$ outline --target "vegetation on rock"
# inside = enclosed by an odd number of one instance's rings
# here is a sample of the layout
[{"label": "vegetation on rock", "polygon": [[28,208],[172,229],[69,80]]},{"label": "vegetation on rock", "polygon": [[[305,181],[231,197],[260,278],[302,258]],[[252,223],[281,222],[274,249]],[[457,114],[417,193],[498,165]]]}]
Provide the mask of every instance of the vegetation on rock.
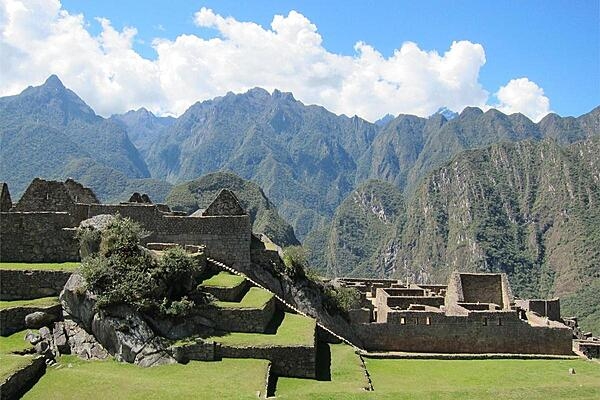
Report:
[{"label": "vegetation on rock", "polygon": [[120,304],[126,304],[139,311],[155,315],[172,316],[183,316],[190,312],[196,302],[204,302],[204,297],[201,292],[197,292],[195,283],[202,271],[197,261],[179,246],[166,251],[159,259],[139,245],[144,232],[140,225],[128,219],[117,216],[101,233],[101,239],[98,253],[92,254],[82,261],[81,272],[89,289],[97,296],[97,307],[102,308]]}]

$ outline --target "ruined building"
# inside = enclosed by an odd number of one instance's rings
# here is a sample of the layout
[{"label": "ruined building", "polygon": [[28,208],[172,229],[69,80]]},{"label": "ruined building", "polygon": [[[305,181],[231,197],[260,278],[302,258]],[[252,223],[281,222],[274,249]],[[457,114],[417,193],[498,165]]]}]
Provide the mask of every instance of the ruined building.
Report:
[{"label": "ruined building", "polygon": [[13,205],[6,184],[2,184],[1,201],[2,211],[0,215],[0,257],[2,261],[39,262],[79,261],[79,246],[75,236],[76,229],[82,221],[101,214],[119,214],[139,222],[150,233],[145,242],[163,242],[185,244],[205,244],[207,255],[231,265],[245,265],[250,262],[251,226],[250,218],[241,207],[233,193],[224,189],[201,216],[190,217],[173,212],[165,204],[152,204],[147,196],[132,196],[132,201],[118,204],[101,204],[91,190],[70,179],[63,182],[35,178],[18,202]]},{"label": "ruined building", "polygon": [[484,273],[453,273],[447,285],[408,285],[395,280],[343,279],[342,284],[359,290],[368,301],[367,307],[352,311],[353,327],[368,351],[393,351],[433,353],[473,353],[572,354],[572,329],[561,321],[559,300],[514,300],[506,274]]},{"label": "ruined building", "polygon": [[[394,280],[378,279],[343,279],[340,284],[360,290],[364,307],[349,312],[350,324],[337,324],[348,332],[339,332],[367,351],[389,351],[439,353],[481,353],[572,354],[573,328],[562,323],[559,300],[515,300],[505,274],[453,273],[446,285],[408,284]],[[187,216],[172,212],[167,205],[152,203],[147,196],[136,194],[127,202],[116,204],[100,204],[92,191],[71,180],[60,182],[35,179],[18,202],[13,205],[6,184],[0,185],[0,257],[1,261],[44,262],[75,261],[79,259],[76,229],[82,221],[98,215],[119,213],[140,223],[150,234],[146,242],[205,246],[206,255],[263,282],[266,287],[281,285],[269,269],[280,260],[275,251],[257,251],[249,217],[232,192],[224,189],[200,215]],[[289,288],[288,299],[300,288]]]}]

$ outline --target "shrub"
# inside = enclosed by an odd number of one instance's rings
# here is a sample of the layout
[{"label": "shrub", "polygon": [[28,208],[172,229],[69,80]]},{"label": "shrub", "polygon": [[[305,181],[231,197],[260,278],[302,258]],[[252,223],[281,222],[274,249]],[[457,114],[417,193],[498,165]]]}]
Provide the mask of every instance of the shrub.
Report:
[{"label": "shrub", "polygon": [[180,247],[167,250],[159,260],[139,244],[144,231],[138,224],[126,218],[117,217],[102,233],[99,252],[84,259],[82,263],[81,272],[87,283],[87,288],[97,295],[97,307],[104,308],[119,304],[126,304],[139,311],[154,315],[173,316],[186,316],[197,301],[201,301],[202,296],[194,292],[196,279],[202,272],[198,263]]},{"label": "shrub", "polygon": [[101,235],[100,231],[91,227],[84,227],[77,230],[76,238],[78,239],[80,246],[80,255],[82,259],[90,256],[98,252],[100,248]]},{"label": "shrub", "polygon": [[325,286],[325,300],[324,304],[328,311],[346,314],[352,309],[360,304],[360,294],[356,289],[352,288],[342,287],[334,288],[330,286]]},{"label": "shrub", "polygon": [[308,268],[308,254],[305,248],[301,246],[290,246],[283,249],[283,260],[285,268],[285,274],[293,278],[296,277],[305,277],[305,272]]}]

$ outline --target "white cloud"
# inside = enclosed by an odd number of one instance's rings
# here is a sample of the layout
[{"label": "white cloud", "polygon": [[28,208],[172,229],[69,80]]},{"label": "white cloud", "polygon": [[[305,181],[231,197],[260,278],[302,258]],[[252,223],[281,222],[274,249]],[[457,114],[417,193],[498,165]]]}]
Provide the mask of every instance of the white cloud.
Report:
[{"label": "white cloud", "polygon": [[[4,0],[0,6],[0,50],[3,56],[0,60],[0,95],[15,94],[28,85],[41,83],[48,75],[55,73],[99,113],[105,115],[144,106],[160,114],[180,114],[194,102],[222,95],[229,91],[242,92],[255,86],[292,92],[299,99],[308,104],[320,104],[337,113],[356,114],[373,121],[385,114],[409,113],[426,116],[443,106],[459,111],[467,105],[485,107],[490,94],[479,83],[479,71],[486,61],[483,47],[479,44],[463,41],[453,42],[445,53],[421,50],[416,43],[405,42],[389,57],[385,57],[373,47],[363,42],[356,43],[354,55],[333,54],[324,48],[316,26],[300,13],[292,10],[287,16],[275,15],[269,30],[252,22],[240,22],[231,17],[223,17],[204,7],[194,15],[195,25],[216,30],[218,37],[207,40],[192,34],[183,34],[172,40],[157,38],[152,42],[157,54],[156,60],[143,59],[132,47],[138,32],[132,26],[116,31],[108,19],[97,17],[102,32],[97,36],[90,35],[83,15],[73,15],[64,10],[57,0]],[[540,96],[533,95],[531,89],[514,90],[510,83],[496,94],[503,108],[538,116]]]},{"label": "white cloud", "polygon": [[529,117],[534,121],[537,122],[550,112],[550,101],[544,94],[543,89],[533,82],[526,78],[513,79],[499,89],[497,93],[495,94],[500,103],[495,106],[498,110],[508,114],[519,112]]}]

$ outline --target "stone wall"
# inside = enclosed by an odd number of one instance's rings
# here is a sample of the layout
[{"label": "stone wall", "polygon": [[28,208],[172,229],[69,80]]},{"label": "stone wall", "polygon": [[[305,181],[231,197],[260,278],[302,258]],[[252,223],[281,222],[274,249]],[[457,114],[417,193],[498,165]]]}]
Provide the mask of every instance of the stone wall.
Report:
[{"label": "stone wall", "polygon": [[78,205],[76,211],[77,219],[81,220],[102,214],[114,214],[118,213],[122,216],[130,218],[142,224],[151,234],[145,242],[166,242],[182,244],[205,244],[207,256],[224,262],[229,265],[248,265],[250,261],[251,223],[249,215],[195,217],[177,216],[166,214],[160,211],[157,205],[137,203],[132,204],[114,205],[93,204],[87,205]]},{"label": "stone wall", "polygon": [[271,360],[272,366],[272,372],[280,376],[315,379],[316,375],[316,346],[273,346],[263,347],[241,346],[235,346],[220,344],[216,349],[218,357],[223,358],[254,358]]},{"label": "stone wall", "polygon": [[582,352],[587,358],[593,358],[600,359],[600,341],[596,340],[597,341],[581,340],[575,340],[574,343],[574,348],[578,351]]},{"label": "stone wall", "polygon": [[60,304],[47,307],[27,306],[22,306],[0,309],[0,335],[5,336],[18,332],[26,328],[25,321],[25,317],[29,314],[38,311],[42,311],[54,316],[57,320],[62,314],[62,308]]},{"label": "stone wall", "polygon": [[11,400],[20,398],[44,375],[46,368],[45,358],[42,355],[32,359],[30,364],[10,375],[0,383],[0,400]]},{"label": "stone wall", "polygon": [[526,311],[534,312],[541,316],[548,317],[548,319],[555,321],[561,321],[560,308],[560,300],[558,299],[547,300],[533,299],[528,300],[517,300],[516,303],[517,305]]},{"label": "stone wall", "polygon": [[14,207],[13,211],[58,211],[69,212],[74,208],[75,204],[63,182],[55,181],[49,181],[35,178],[26,190],[21,198]]},{"label": "stone wall", "polygon": [[59,295],[72,272],[60,271],[24,270],[0,270],[0,300],[9,300],[32,299]]},{"label": "stone wall", "polygon": [[70,178],[63,183],[73,201],[76,203],[83,203],[88,204],[95,203],[99,203],[98,199],[94,193],[91,189],[86,187]]},{"label": "stone wall", "polygon": [[502,284],[500,275],[496,274],[489,275],[469,274],[461,274],[461,280],[463,295],[462,302],[471,303],[493,303],[503,307],[502,288]]},{"label": "stone wall", "polygon": [[221,301],[234,302],[240,301],[246,291],[249,283],[245,280],[238,285],[234,287],[228,287],[206,286],[202,285],[202,291],[211,294]]},{"label": "stone wall", "polygon": [[354,328],[364,344],[365,348],[370,351],[391,351],[457,353],[495,353],[526,354],[572,354],[572,331],[568,327],[563,328],[539,326],[531,326],[525,321],[519,319],[516,312],[508,311],[487,312],[483,311],[472,312],[467,316],[448,316],[439,312],[417,311],[406,311],[399,313],[390,313],[390,318],[387,323],[355,324]]},{"label": "stone wall", "polygon": [[197,313],[202,316],[213,321],[216,329],[227,331],[236,332],[264,333],[269,323],[272,319],[276,308],[276,301],[273,296],[262,308],[217,307],[209,305],[198,310]]},{"label": "stone wall", "polygon": [[0,214],[0,260],[6,262],[54,262],[75,261],[79,260],[79,245],[75,237],[75,230],[67,228],[73,225],[70,214],[63,212],[9,212]]},{"label": "stone wall", "polygon": [[193,341],[195,342],[185,343],[171,347],[170,350],[172,353],[174,358],[180,363],[186,363],[191,360],[202,361],[213,361],[217,359],[216,351],[217,345],[214,341],[207,342],[201,341]]},{"label": "stone wall", "polygon": [[0,212],[8,212],[12,207],[12,202],[8,186],[5,182],[0,182]]}]

